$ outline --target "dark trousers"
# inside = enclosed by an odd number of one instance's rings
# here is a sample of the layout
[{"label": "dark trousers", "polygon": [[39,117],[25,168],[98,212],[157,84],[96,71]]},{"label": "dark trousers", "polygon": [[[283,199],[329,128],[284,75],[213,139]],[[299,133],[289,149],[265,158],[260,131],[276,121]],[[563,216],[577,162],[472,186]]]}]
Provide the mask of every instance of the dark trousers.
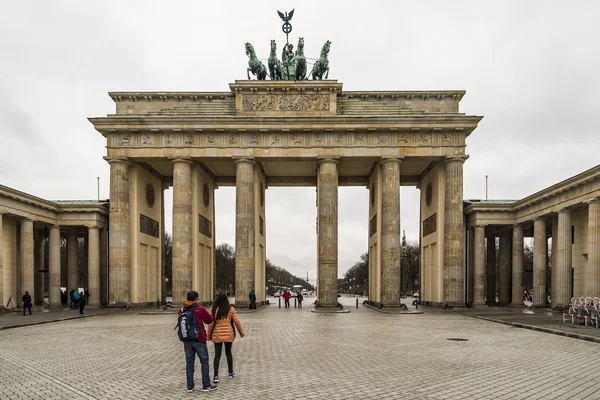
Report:
[{"label": "dark trousers", "polygon": [[28,304],[24,304],[23,307],[23,316],[27,315],[26,314],[26,310],[29,310],[29,314],[30,316],[32,314],[31,310],[32,308],[32,304],[30,303]]},{"label": "dark trousers", "polygon": [[298,308],[302,308],[302,300],[298,300]]},{"label": "dark trousers", "polygon": [[80,314],[84,314],[83,311],[85,306],[85,302],[80,300],[79,303],[79,310]]},{"label": "dark trousers", "polygon": [[[218,376],[219,367],[222,351],[223,343],[214,343],[215,352],[214,361],[214,376]],[[225,351],[228,367],[228,372],[233,373],[232,347],[232,342],[225,342]]]},{"label": "dark trousers", "polygon": [[197,355],[200,360],[202,379],[202,387],[207,388],[211,385],[209,373],[209,357],[206,343],[198,342],[184,342],[184,349],[186,361],[186,373],[187,389],[194,389],[194,370],[195,356]]},{"label": "dark trousers", "polygon": [[251,301],[250,304],[249,309],[256,309],[256,301]]}]

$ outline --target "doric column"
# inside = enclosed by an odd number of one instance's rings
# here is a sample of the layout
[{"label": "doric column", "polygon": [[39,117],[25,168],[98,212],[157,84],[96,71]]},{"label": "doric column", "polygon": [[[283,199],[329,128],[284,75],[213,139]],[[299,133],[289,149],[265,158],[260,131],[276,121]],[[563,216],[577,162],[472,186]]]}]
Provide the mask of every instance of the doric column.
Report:
[{"label": "doric column", "polygon": [[109,304],[130,303],[130,240],[130,225],[129,210],[130,206],[129,193],[129,169],[130,163],[125,159],[111,158],[107,160],[110,165],[110,206],[109,253]]},{"label": "doric column", "polygon": [[558,223],[557,238],[553,238],[553,241],[556,240],[556,265],[552,265],[551,300],[552,308],[561,308],[565,305],[569,305],[571,298],[570,288],[571,288],[570,282],[572,263],[571,221],[571,212],[567,210],[560,210],[558,213]]},{"label": "doric column", "polygon": [[3,214],[4,213],[0,212],[0,309],[1,311],[6,303],[4,300],[4,267],[3,263],[4,251],[4,247],[3,224]]},{"label": "doric column", "polygon": [[173,167],[173,236],[172,259],[172,300],[174,304],[183,304],[186,300],[187,293],[192,290],[199,290],[196,288],[192,288],[192,165],[192,161],[187,159],[172,159]]},{"label": "doric column", "polygon": [[317,192],[318,222],[318,241],[319,245],[318,252],[318,305],[325,307],[333,307],[337,305],[338,240],[338,161],[334,159],[321,159],[318,163]]},{"label": "doric column", "polygon": [[523,230],[522,226],[514,224],[512,234],[512,305],[523,305],[523,296],[524,288],[523,284],[524,266]]},{"label": "doric column", "polygon": [[498,297],[500,305],[506,305],[510,303],[511,299],[510,293],[511,287],[511,270],[510,266],[511,258],[511,235],[504,233],[499,236],[499,250],[498,269],[499,291]]},{"label": "doric column", "polygon": [[60,227],[55,225],[50,227],[49,232],[49,302],[51,306],[59,306],[61,303],[61,290],[60,292],[61,268],[60,243]]},{"label": "doric column", "polygon": [[73,289],[77,290],[79,286],[78,263],[78,240],[76,232],[68,232],[67,237],[67,292],[69,292]]},{"label": "doric column", "polygon": [[106,228],[100,230],[99,235],[100,233],[100,293],[98,293],[98,298],[101,304],[105,305],[108,301],[108,256],[108,233]]},{"label": "doric column", "polygon": [[35,282],[35,305],[44,305],[44,272],[39,272],[45,269],[44,260],[44,238],[40,234],[35,241],[35,257],[37,262],[34,268]]},{"label": "doric column", "polygon": [[444,302],[451,305],[465,305],[465,281],[464,254],[463,209],[463,164],[467,157],[463,156],[459,157],[451,157],[445,159],[446,176],[445,187],[444,228],[444,253],[443,280]]},{"label": "doric column", "polygon": [[243,158],[235,160],[236,170],[236,247],[235,292],[236,304],[249,304],[249,294],[255,285],[255,235],[254,172],[255,162],[253,159]]},{"label": "doric column", "polygon": [[600,197],[589,202],[588,203],[588,272],[586,275],[587,285],[586,296],[595,297],[600,297]]},{"label": "doric column", "polygon": [[88,287],[90,294],[89,305],[96,306],[100,305],[100,248],[99,227],[88,227]]},{"label": "doric column", "polygon": [[547,302],[546,283],[547,244],[546,229],[546,224],[544,219],[534,219],[534,246],[533,269],[533,306],[545,306]]},{"label": "doric column", "polygon": [[[381,223],[381,265],[382,275],[381,302],[388,306],[399,306],[401,302],[400,288],[401,284],[400,255],[400,166],[401,160],[397,159],[385,159],[381,161],[382,173],[382,200]],[[337,186],[336,188],[336,199],[337,197]]]},{"label": "doric column", "polygon": [[474,229],[474,270],[475,268],[474,277],[474,305],[480,305],[485,304],[485,281],[486,277],[485,252],[485,225],[476,225]]},{"label": "doric column", "polygon": [[21,275],[21,297],[27,290],[32,298],[32,302],[35,302],[34,283],[35,272],[34,267],[34,252],[33,221],[29,219],[25,219],[21,221],[20,238]]},{"label": "doric column", "polygon": [[491,233],[487,235],[486,246],[486,290],[486,303],[489,305],[496,305],[496,258],[495,235]]}]

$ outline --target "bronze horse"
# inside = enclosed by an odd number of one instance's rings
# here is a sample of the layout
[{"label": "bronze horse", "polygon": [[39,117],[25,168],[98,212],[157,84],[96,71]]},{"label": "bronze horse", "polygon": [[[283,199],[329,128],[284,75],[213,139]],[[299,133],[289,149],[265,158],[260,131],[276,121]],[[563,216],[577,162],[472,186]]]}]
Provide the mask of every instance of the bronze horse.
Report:
[{"label": "bronze horse", "polygon": [[313,68],[311,72],[313,80],[323,80],[323,74],[325,74],[325,79],[328,79],[329,66],[328,65],[328,55],[330,48],[331,42],[328,40],[323,46],[321,52],[319,60],[314,63]]},{"label": "bronze horse", "polygon": [[258,80],[266,80],[267,71],[266,67],[258,59],[256,55],[255,51],[253,47],[250,43],[245,43],[246,53],[249,57],[248,67],[247,70],[247,76],[250,81],[250,72],[255,75]]},{"label": "bronze horse", "polygon": [[268,66],[271,80],[282,80],[282,66],[280,61],[277,57],[276,52],[276,44],[275,40],[271,40],[270,49],[270,55],[268,61]]},{"label": "bronze horse", "polygon": [[304,38],[299,38],[298,43],[298,47],[296,53],[296,63],[295,80],[302,80],[306,79],[307,68],[306,59],[304,53]]}]

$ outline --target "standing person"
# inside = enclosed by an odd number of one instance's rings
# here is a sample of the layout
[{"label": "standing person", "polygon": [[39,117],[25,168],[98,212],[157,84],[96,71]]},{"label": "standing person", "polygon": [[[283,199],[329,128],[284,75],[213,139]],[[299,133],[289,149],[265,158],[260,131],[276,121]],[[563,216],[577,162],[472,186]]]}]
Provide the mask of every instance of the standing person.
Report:
[{"label": "standing person", "polygon": [[80,295],[78,290],[74,290],[73,296],[74,308],[75,309],[77,309],[80,305],[79,299]]},{"label": "standing person", "polygon": [[197,339],[193,341],[184,341],[184,350],[186,362],[186,370],[187,392],[190,393],[194,391],[194,372],[195,354],[200,358],[202,378],[202,391],[206,392],[215,390],[218,388],[211,384],[209,370],[209,356],[206,343],[207,339],[207,335],[203,324],[211,324],[213,321],[211,314],[202,306],[198,304],[199,298],[198,292],[194,291],[190,291],[187,295],[187,300],[182,308],[178,312],[178,316],[185,312],[192,311],[198,326],[199,334]]},{"label": "standing person", "polygon": [[74,295],[75,291],[73,288],[69,293],[70,303],[70,308],[73,309],[74,309],[75,303]]},{"label": "standing person", "polygon": [[26,314],[26,310],[29,310],[29,315],[33,314],[32,313],[31,309],[32,307],[32,301],[31,297],[28,292],[29,291],[25,291],[25,293],[22,297],[23,307],[23,316],[27,315]]},{"label": "standing person", "polygon": [[235,375],[233,369],[232,348],[232,344],[235,339],[236,334],[235,329],[239,331],[241,338],[245,336],[242,326],[236,313],[234,307],[230,305],[226,295],[220,293],[216,298],[211,312],[213,321],[208,328],[209,334],[208,339],[213,341],[215,350],[214,363],[214,377],[213,382],[218,384],[219,380],[218,373],[223,344],[225,344],[225,351],[228,367],[228,378],[233,379]]},{"label": "standing person", "polygon": [[302,308],[302,306],[303,296],[301,292],[298,292],[297,297],[298,304],[298,308]]},{"label": "standing person", "polygon": [[285,302],[285,308],[289,308],[290,307],[290,303],[289,300],[291,296],[288,290],[287,290],[283,293],[282,297],[283,295]]},{"label": "standing person", "polygon": [[84,289],[84,293],[86,300],[86,304],[89,303],[90,296],[91,296],[89,291],[88,288],[86,288]]},{"label": "standing person", "polygon": [[249,309],[256,309],[256,295],[254,289],[252,289],[249,294],[249,296],[250,304]]},{"label": "standing person", "polygon": [[80,315],[84,315],[84,313],[83,311],[85,306],[87,302],[87,297],[85,293],[86,292],[81,292],[79,296],[79,313]]}]

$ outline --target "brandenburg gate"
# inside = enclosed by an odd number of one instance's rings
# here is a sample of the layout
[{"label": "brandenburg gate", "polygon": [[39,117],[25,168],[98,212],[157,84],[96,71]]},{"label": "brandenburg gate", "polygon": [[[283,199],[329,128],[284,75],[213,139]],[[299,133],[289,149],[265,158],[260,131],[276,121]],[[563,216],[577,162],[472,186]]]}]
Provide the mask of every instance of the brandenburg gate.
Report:
[{"label": "brandenburg gate", "polygon": [[109,304],[139,304],[164,299],[162,248],[164,229],[163,189],[173,186],[173,303],[182,303],[188,290],[198,290],[203,301],[212,301],[214,290],[215,209],[213,192],[220,186],[236,186],[236,304],[247,304],[249,290],[254,289],[260,302],[265,300],[266,222],[265,213],[265,189],[276,186],[316,186],[318,260],[317,265],[318,306],[331,307],[337,306],[338,249],[338,186],[363,186],[369,190],[369,215],[369,300],[389,306],[400,306],[400,185],[415,186],[421,190],[420,219],[423,268],[421,279],[422,299],[435,304],[462,305],[466,304],[465,239],[463,217],[463,164],[467,158],[465,142],[482,117],[459,113],[459,103],[465,91],[343,91],[341,82],[325,80],[243,80],[230,84],[227,92],[109,92],[116,105],[116,113],[89,120],[107,140],[107,161],[110,165],[109,291]]}]

